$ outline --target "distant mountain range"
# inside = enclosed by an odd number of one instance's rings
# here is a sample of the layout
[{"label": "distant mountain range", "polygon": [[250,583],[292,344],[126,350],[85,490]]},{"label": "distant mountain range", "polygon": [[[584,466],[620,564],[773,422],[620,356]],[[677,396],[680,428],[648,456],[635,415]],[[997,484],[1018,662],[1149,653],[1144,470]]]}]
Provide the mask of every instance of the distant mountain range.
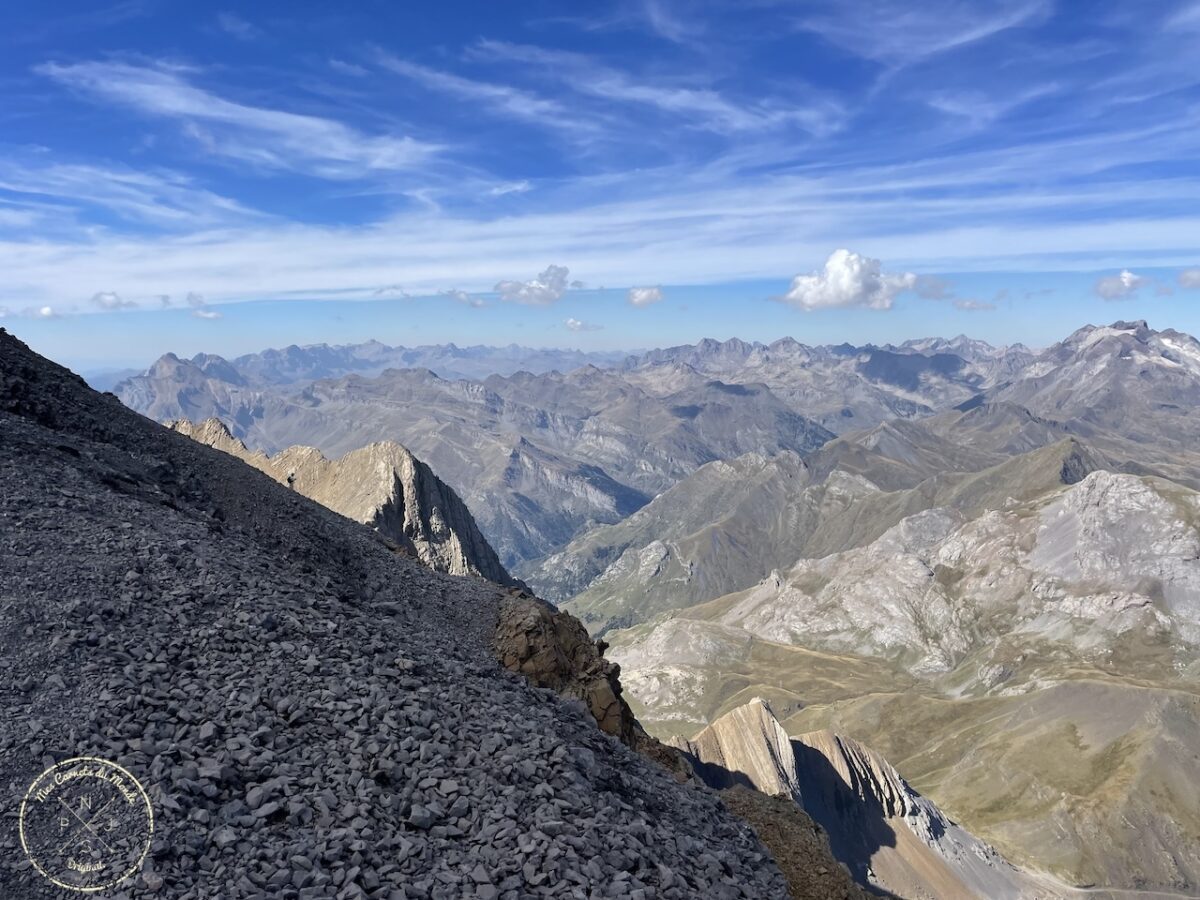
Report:
[{"label": "distant mountain range", "polygon": [[538,592],[576,614],[610,643],[634,710],[655,734],[691,737],[755,696],[768,697],[788,735],[833,732],[881,751],[928,800],[1014,863],[1070,884],[1187,894],[1200,888],[1195,786],[1200,779],[1200,504],[1200,342],[1180,332],[1118,322],[1082,328],[1048,349],[998,348],[967,338],[919,340],[889,347],[711,341],[582,363],[548,355],[514,372],[519,350],[472,348],[470,368],[450,369],[458,348],[422,348],[424,367],[395,367],[391,348],[292,348],[236,359],[167,357],[115,389],[125,403],[158,420],[217,417],[248,447],[271,453],[302,443],[335,457],[383,439],[408,446],[464,500],[504,565]]},{"label": "distant mountain range", "polygon": [[205,353],[186,360],[167,353],[146,371],[113,387],[127,405],[157,420],[219,418],[252,449],[274,452],[296,443],[312,444],[326,454],[340,454],[378,440],[395,440],[411,448],[466,500],[504,563],[519,575],[597,523],[616,523],[706,463],[747,453],[809,452],[837,434],[897,417],[914,419],[972,398],[1031,356],[1025,348],[996,349],[964,338],[895,348],[809,347],[787,338],[770,344],[705,340],[697,344],[633,354],[480,347],[389,347],[377,342],[336,347],[321,345],[270,350],[229,360]]}]

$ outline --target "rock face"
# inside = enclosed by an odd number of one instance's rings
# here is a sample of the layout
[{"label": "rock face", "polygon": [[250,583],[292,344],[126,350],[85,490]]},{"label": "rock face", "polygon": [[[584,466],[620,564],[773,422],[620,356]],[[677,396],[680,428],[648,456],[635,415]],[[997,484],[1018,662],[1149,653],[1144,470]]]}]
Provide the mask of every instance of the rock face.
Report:
[{"label": "rock face", "polygon": [[949,820],[934,804],[914,791],[891,765],[857,741],[825,731],[789,739],[767,703],[758,697],[715,721],[690,740],[676,743],[690,756],[698,774],[716,788],[747,779],[797,803],[826,832],[833,851],[862,884],[904,897],[969,898],[1027,897],[1042,898],[1061,896],[1049,883],[1013,868],[993,849]]},{"label": "rock face", "polygon": [[534,684],[554,691],[561,696],[582,701],[602,730],[636,749],[640,739],[645,736],[621,694],[619,666],[602,658],[602,647],[594,643],[583,625],[572,616],[558,611],[545,602],[526,595],[515,595],[502,602],[495,640],[497,656],[504,667],[527,678]]},{"label": "rock face", "polygon": [[[817,559],[804,559],[750,588],[608,636],[635,713],[656,734],[715,719],[740,692],[763,693],[782,711],[790,734],[826,729],[862,737],[900,763],[919,789],[1012,860],[1078,884],[1193,893],[1200,882],[1200,844],[1188,836],[1200,827],[1191,784],[1200,783],[1200,759],[1180,750],[1200,739],[1200,494],[1168,480],[1097,470],[1071,484],[970,517],[940,506],[908,517],[865,546]],[[1139,822],[1137,838],[1120,822]]]},{"label": "rock face", "polygon": [[316,448],[293,446],[272,456],[250,451],[218,419],[208,419],[196,425],[183,419],[170,424],[171,429],[240,459],[305,496],[350,519],[367,524],[408,551],[434,570],[456,575],[478,575],[502,585],[516,585],[478,529],[470,512],[454,491],[438,479],[429,468],[401,445],[383,441],[351,452],[335,460],[327,460]]},{"label": "rock face", "polygon": [[[502,898],[605,893],[620,884],[630,896],[784,898],[787,886],[761,843],[708,791],[684,785],[597,728],[590,715],[500,667],[491,646],[505,590],[482,580],[447,577],[393,552],[369,529],[321,507],[231,457],[139,417],[0,331],[0,763],[5,795],[19,798],[42,770],[67,757],[96,756],[119,763],[145,786],[155,809],[155,838],[144,868],[125,894],[181,897]],[[0,832],[0,897],[51,898],[62,894],[24,861],[14,828]]]},{"label": "rock face", "polygon": [[676,740],[671,743],[692,758],[698,774],[712,787],[727,788],[739,783],[770,796],[784,796],[803,806],[802,795],[795,757],[789,738],[765,701],[757,697],[750,702],[731,711],[690,740]]},{"label": "rock face", "polygon": [[1094,426],[1115,429],[1133,440],[1150,445],[1175,444],[1192,450],[1200,436],[1200,425],[1193,414],[1200,397],[1200,343],[1194,337],[1171,329],[1155,331],[1145,321],[1119,322],[1103,327],[1086,326],[1043,352],[1014,381],[990,391],[991,398],[1018,403],[1037,413],[1060,420],[1074,420]]},{"label": "rock face", "polygon": [[672,609],[696,605],[747,588],[775,571],[790,568],[797,559],[822,556],[868,544],[907,516],[934,507],[950,507],[971,515],[1077,481],[1100,464],[1104,457],[1070,437],[1010,458],[983,450],[970,450],[923,431],[921,424],[903,423],[902,428],[884,426],[853,438],[840,438],[805,459],[787,453],[768,458],[754,455],[709,464],[619,524],[593,529],[529,573],[530,583],[564,605],[597,632],[638,624]]},{"label": "rock face", "polygon": [[765,639],[891,659],[920,676],[949,672],[977,650],[997,647],[1005,637],[1017,631],[1025,641],[1052,640],[1084,659],[1104,660],[1134,635],[1161,641],[1170,635],[1175,667],[1183,668],[1200,656],[1200,494],[1166,481],[1096,470],[1079,483],[1006,510],[991,510],[969,521],[959,512],[939,507],[909,516],[866,547],[814,560],[802,560],[786,573],[773,575],[750,590],[727,598],[719,621]]}]

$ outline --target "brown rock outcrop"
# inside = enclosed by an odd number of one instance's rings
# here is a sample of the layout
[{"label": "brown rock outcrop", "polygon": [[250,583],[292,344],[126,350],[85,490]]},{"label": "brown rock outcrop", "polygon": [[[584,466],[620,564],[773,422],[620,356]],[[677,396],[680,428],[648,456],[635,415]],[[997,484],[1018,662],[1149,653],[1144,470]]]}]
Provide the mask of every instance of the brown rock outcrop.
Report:
[{"label": "brown rock outcrop", "polygon": [[557,610],[548,603],[523,593],[514,593],[502,601],[495,642],[497,655],[505,668],[523,675],[536,685],[554,690],[562,696],[583,701],[602,730],[633,747],[645,734],[621,694],[618,665],[605,659],[602,654],[604,645],[594,642],[582,624],[572,616]]}]

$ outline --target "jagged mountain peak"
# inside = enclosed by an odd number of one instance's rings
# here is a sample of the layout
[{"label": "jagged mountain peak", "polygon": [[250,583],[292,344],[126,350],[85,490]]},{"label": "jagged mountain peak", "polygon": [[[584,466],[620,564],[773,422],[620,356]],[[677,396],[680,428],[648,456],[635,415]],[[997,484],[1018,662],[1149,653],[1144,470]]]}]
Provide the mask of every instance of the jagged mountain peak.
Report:
[{"label": "jagged mountain peak", "polygon": [[747,703],[731,710],[689,740],[674,738],[671,743],[689,755],[696,765],[698,774],[712,787],[727,788],[740,783],[772,796],[785,795],[798,803],[802,802],[800,783],[789,737],[765,700],[756,696]]},{"label": "jagged mountain peak", "polygon": [[790,738],[766,701],[758,697],[725,713],[689,740],[675,739],[672,743],[688,756],[699,776],[718,790],[745,782],[767,792],[788,796],[825,830],[834,853],[862,884],[907,897],[1057,897],[1059,893],[1038,877],[1016,869],[988,845],[952,822],[933,802],[916,792],[892,765],[860,741],[827,729]]},{"label": "jagged mountain peak", "polygon": [[240,459],[309,498],[353,520],[369,525],[435,570],[456,575],[477,575],[503,585],[522,585],[510,576],[479,530],[469,510],[455,492],[437,478],[430,469],[401,444],[388,441],[375,442],[331,461],[313,447],[293,446],[272,455],[249,451],[219,419],[211,418],[195,425],[183,419],[170,424],[171,429]]}]

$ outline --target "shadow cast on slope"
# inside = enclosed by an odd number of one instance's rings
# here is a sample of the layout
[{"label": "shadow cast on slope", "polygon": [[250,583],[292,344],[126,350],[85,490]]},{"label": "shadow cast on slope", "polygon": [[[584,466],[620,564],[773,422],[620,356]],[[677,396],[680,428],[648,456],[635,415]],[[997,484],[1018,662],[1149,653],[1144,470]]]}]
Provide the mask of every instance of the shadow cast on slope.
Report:
[{"label": "shadow cast on slope", "polygon": [[858,883],[879,896],[895,896],[870,883],[868,875],[873,857],[881,848],[897,846],[896,833],[887,820],[886,812],[871,790],[856,791],[844,781],[841,775],[823,753],[793,739],[792,747],[796,757],[796,768],[805,812],[826,831],[834,857],[849,867],[851,874]]},{"label": "shadow cast on slope", "polygon": [[[873,896],[896,899],[896,895],[870,882],[867,875],[873,854],[881,847],[896,847],[896,833],[886,820],[882,806],[875,799],[863,800],[847,787],[841,776],[823,754],[797,741],[792,741],[803,802],[796,805],[825,832],[834,858],[846,866],[854,880]],[[758,788],[746,773],[729,769],[717,763],[703,762],[692,754],[681,751],[697,775],[709,787],[723,792],[742,786],[757,793]]]}]

